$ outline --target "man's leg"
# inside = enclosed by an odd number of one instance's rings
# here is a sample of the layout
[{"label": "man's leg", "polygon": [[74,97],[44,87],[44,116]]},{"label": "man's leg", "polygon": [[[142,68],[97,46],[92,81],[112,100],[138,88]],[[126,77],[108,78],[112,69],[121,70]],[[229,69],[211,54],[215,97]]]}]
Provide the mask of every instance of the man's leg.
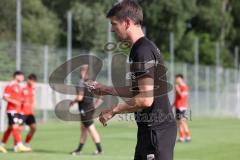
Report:
[{"label": "man's leg", "polygon": [[89,133],[91,137],[93,142],[95,143],[96,147],[97,150],[93,153],[96,155],[102,154],[103,153],[102,150],[100,136],[98,132],[95,127],[93,119],[94,109],[94,107],[92,106],[87,106],[86,105],[85,110],[90,111],[85,113],[87,114],[84,116],[82,116],[82,121],[83,125],[87,128]]},{"label": "man's leg", "polygon": [[14,124],[14,120],[15,114],[13,113],[7,113],[8,121],[8,128],[7,129],[4,133],[2,140],[2,146],[4,146],[7,142],[9,138],[12,131],[12,125]]},{"label": "man's leg", "polygon": [[9,137],[12,132],[12,126],[14,123],[14,121],[15,113],[7,113],[8,121],[8,127],[7,129],[4,133],[0,147],[0,152],[6,153],[7,151],[4,147],[9,138]]},{"label": "man's leg", "polygon": [[152,131],[154,132],[153,136],[156,141],[154,145],[155,151],[154,156],[155,154],[155,159],[153,160],[173,160],[174,150],[176,138],[177,130],[176,126],[175,126],[160,130],[156,130]]},{"label": "man's leg", "polygon": [[187,121],[184,117],[182,120],[182,127],[186,137],[186,141],[191,141],[191,137],[190,133],[187,122],[185,121]]},{"label": "man's leg", "polygon": [[15,143],[18,144],[22,142],[20,133],[20,129],[19,125],[15,124],[12,126],[12,133],[14,140]]},{"label": "man's leg", "polygon": [[139,130],[138,129],[137,138],[137,143],[135,149],[135,151],[134,160],[142,160],[141,154],[142,150],[141,152],[141,146],[144,144],[141,143],[143,139],[141,134]]},{"label": "man's leg", "polygon": [[6,143],[9,138],[9,137],[11,133],[11,129],[12,131],[10,124],[7,129],[4,133],[0,147],[0,152],[5,153],[7,153],[7,151],[4,146],[5,146]]},{"label": "man's leg", "polygon": [[88,130],[92,139],[94,143],[100,143],[100,137],[96,129],[94,124],[92,124],[92,125],[88,127]]},{"label": "man's leg", "polygon": [[22,144],[22,140],[20,132],[21,130],[21,126],[23,122],[23,120],[21,116],[22,115],[16,114],[14,119],[14,123],[16,123],[12,125],[12,134],[14,139],[14,143],[16,143],[16,147],[15,145],[14,150],[16,152],[27,152],[31,151],[31,149],[27,147],[26,147]]},{"label": "man's leg", "polygon": [[178,128],[179,136],[178,142],[184,142],[185,132],[184,131],[183,120],[185,115],[185,111],[182,111],[178,109],[176,111],[176,116],[177,124]]},{"label": "man's leg", "polygon": [[26,124],[27,125],[30,127],[30,130],[27,135],[25,140],[25,144],[29,146],[30,146],[29,144],[33,137],[37,129],[36,122],[34,115],[29,115],[24,117],[24,121]]},{"label": "man's leg", "polygon": [[153,139],[152,130],[149,128],[146,128],[142,129],[138,129],[137,142],[136,148],[135,149],[135,153],[134,160],[155,160],[155,147],[154,149],[155,141]]},{"label": "man's leg", "polygon": [[81,131],[80,142],[78,148],[72,152],[72,155],[79,155],[82,150],[83,147],[86,141],[87,137],[87,127],[86,129],[82,123],[81,125]]},{"label": "man's leg", "polygon": [[185,137],[184,133],[183,122],[183,120],[182,119],[178,120],[177,124],[178,122],[179,136],[179,141],[182,142],[184,141],[184,135]]},{"label": "man's leg", "polygon": [[29,124],[30,130],[27,135],[25,141],[26,144],[29,144],[33,137],[36,131],[36,124],[31,124],[30,126]]},{"label": "man's leg", "polygon": [[11,125],[10,127],[9,125],[6,131],[5,130],[2,140],[2,145],[5,145],[7,142],[10,136],[12,129]]},{"label": "man's leg", "polygon": [[101,154],[102,152],[101,142],[99,133],[98,133],[94,124],[91,124],[88,128],[88,130],[92,139],[95,144],[97,149],[96,154]]},{"label": "man's leg", "polygon": [[80,142],[81,144],[85,144],[87,137],[87,129],[82,123],[81,125],[81,133]]}]

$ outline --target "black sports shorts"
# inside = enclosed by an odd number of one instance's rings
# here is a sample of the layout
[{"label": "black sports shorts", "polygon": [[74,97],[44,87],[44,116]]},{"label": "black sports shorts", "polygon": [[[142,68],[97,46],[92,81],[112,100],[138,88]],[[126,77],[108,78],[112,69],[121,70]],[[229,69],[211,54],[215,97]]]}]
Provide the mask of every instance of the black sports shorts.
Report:
[{"label": "black sports shorts", "polygon": [[89,128],[94,122],[93,118],[94,112],[95,111],[93,106],[91,105],[86,105],[84,106],[80,105],[79,108],[81,123],[85,126],[83,127]]},{"label": "black sports shorts", "polygon": [[36,124],[36,120],[34,115],[25,115],[24,118],[24,122],[27,126],[28,125]]},{"label": "black sports shorts", "polygon": [[22,125],[24,120],[23,117],[23,115],[16,113],[7,113],[8,121],[8,125],[10,126],[16,124]]},{"label": "black sports shorts", "polygon": [[159,128],[145,128],[147,129],[142,128],[138,128],[137,140],[137,144],[135,150],[135,155],[134,160],[173,160],[173,156],[176,139],[177,132],[177,128],[176,125],[172,125],[165,128],[157,129]]},{"label": "black sports shorts", "polygon": [[176,109],[176,118],[177,120],[181,120],[182,118],[186,118],[187,120],[186,111],[188,110],[182,110]]}]

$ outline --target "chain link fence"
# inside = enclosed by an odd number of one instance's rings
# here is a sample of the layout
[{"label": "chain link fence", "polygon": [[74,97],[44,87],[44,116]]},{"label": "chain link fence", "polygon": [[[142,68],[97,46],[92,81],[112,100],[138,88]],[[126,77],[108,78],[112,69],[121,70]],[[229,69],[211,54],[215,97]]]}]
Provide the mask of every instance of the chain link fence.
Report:
[{"label": "chain link fence", "polygon": [[[168,73],[169,81],[173,84],[175,74],[180,73],[184,75],[186,81],[189,86],[190,90],[189,105],[191,109],[192,116],[201,116],[226,117],[240,118],[240,81],[239,72],[237,69],[227,68],[223,68],[220,66],[207,66],[195,64],[178,63],[172,62],[166,62],[166,65],[169,69]],[[38,77],[36,101],[36,106],[35,108],[37,117],[39,121],[47,121],[56,118],[54,114],[54,106],[60,101],[70,97],[67,95],[61,94],[54,91],[48,86],[48,77],[53,71],[67,60],[67,49],[63,48],[53,48],[46,46],[24,44],[22,47],[21,66],[21,70],[27,75],[34,72]],[[0,82],[0,96],[2,97],[3,90],[16,68],[16,43],[8,43],[0,42]],[[102,59],[103,59],[103,67],[98,77],[99,81],[105,84],[111,84],[111,78],[108,78],[111,67],[109,62],[111,57],[107,54],[98,54],[82,50],[77,50],[72,50],[72,57],[85,54],[89,54],[96,55]],[[1,130],[3,130],[4,123],[6,123],[4,117],[5,108],[6,104],[1,99]],[[174,100],[174,91],[170,91],[169,96],[172,103]],[[76,85],[77,79],[73,77],[71,82]]]}]

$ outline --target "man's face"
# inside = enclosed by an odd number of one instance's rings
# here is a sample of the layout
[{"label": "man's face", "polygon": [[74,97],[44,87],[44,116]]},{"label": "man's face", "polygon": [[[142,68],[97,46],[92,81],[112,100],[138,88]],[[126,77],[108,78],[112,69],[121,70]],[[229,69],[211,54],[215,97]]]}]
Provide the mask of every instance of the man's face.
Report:
[{"label": "man's face", "polygon": [[33,86],[35,86],[35,81],[30,79],[29,79],[27,83],[31,86],[35,87]]},{"label": "man's face", "polygon": [[175,81],[176,84],[179,85],[182,83],[182,78],[181,77],[177,77]]},{"label": "man's face", "polygon": [[125,21],[121,21],[117,20],[115,16],[114,16],[110,18],[112,26],[112,27],[111,31],[116,33],[116,34],[118,38],[118,39],[123,41],[128,39],[127,30],[126,23]]},{"label": "man's face", "polygon": [[24,81],[24,75],[16,75],[15,78],[16,81],[20,83],[20,82]]}]

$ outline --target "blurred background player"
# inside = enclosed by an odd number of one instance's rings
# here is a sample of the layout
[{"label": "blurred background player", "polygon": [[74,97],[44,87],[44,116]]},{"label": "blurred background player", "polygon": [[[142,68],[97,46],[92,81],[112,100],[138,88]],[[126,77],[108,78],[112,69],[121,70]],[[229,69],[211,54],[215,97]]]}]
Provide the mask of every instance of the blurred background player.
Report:
[{"label": "blurred background player", "polygon": [[188,108],[188,87],[186,83],[184,82],[184,78],[182,74],[177,74],[175,78],[175,89],[176,91],[175,96],[175,100],[174,104],[176,111],[176,117],[178,125],[179,133],[179,137],[178,141],[181,142],[190,142],[191,140],[190,133],[187,122],[186,112]]},{"label": "blurred background player", "polygon": [[3,98],[7,103],[7,109],[6,109],[8,120],[8,127],[4,133],[0,147],[0,151],[4,153],[6,153],[7,152],[4,146],[9,138],[10,134],[12,133],[14,140],[14,144],[15,142],[18,151],[20,152],[24,152],[31,151],[31,149],[27,147],[25,147],[22,143],[20,132],[20,125],[23,121],[21,118],[20,114],[22,101],[22,92],[21,83],[24,79],[24,75],[21,71],[17,71],[13,74],[13,78],[14,78],[6,87],[4,91]]},{"label": "blurred background player", "polygon": [[94,124],[93,117],[95,106],[97,106],[101,103],[101,99],[99,97],[96,101],[94,105],[94,100],[93,95],[89,96],[86,96],[87,91],[88,93],[88,88],[84,88],[84,84],[88,79],[88,65],[82,65],[80,68],[80,80],[77,86],[82,88],[77,88],[77,92],[78,94],[74,100],[72,101],[71,106],[75,103],[78,103],[78,108],[80,113],[81,123],[81,133],[80,142],[78,148],[71,153],[73,155],[80,155],[80,154],[85,143],[87,138],[87,133],[88,131],[92,139],[95,144],[97,149],[94,153],[96,155],[101,155],[102,153],[102,148],[101,146],[99,133],[97,131]]},{"label": "blurred background player", "polygon": [[26,137],[25,142],[25,146],[30,147],[30,144],[29,144],[36,130],[36,122],[34,114],[35,96],[35,84],[37,80],[37,76],[34,74],[30,74],[28,77],[28,79],[26,85],[24,86],[22,90],[23,98],[22,109],[24,122],[28,127],[29,125],[30,129]]}]

